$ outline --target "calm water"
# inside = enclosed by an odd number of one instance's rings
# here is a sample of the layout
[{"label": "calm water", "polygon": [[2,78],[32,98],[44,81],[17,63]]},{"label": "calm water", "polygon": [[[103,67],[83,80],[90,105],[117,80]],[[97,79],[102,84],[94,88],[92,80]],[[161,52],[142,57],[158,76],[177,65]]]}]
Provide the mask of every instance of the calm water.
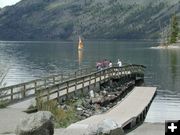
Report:
[{"label": "calm water", "polygon": [[5,69],[9,68],[7,75],[3,83],[6,86],[23,82],[51,74],[58,73],[63,71],[67,71],[84,67],[94,66],[96,61],[107,59],[113,62],[117,62],[118,57],[122,62],[127,63],[131,63],[142,64],[147,66],[145,77],[145,82],[147,86],[158,86],[158,91],[157,95],[152,104],[147,116],[146,121],[149,122],[163,122],[167,119],[180,119],[180,53],[180,49],[172,50],[164,50],[150,49],[151,45],[152,47],[158,44],[154,42],[116,41],[89,41],[85,43],[85,47],[82,52],[78,52],[76,42],[0,42],[0,67]]}]

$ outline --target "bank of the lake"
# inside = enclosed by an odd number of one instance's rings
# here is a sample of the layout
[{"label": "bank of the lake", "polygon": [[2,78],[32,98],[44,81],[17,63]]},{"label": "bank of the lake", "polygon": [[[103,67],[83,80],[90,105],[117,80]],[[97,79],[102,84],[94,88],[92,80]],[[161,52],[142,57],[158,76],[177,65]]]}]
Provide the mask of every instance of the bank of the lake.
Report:
[{"label": "bank of the lake", "polygon": [[176,42],[178,43],[169,44],[171,45],[166,45],[162,46],[161,44],[161,46],[151,47],[151,49],[180,49],[180,41]]}]

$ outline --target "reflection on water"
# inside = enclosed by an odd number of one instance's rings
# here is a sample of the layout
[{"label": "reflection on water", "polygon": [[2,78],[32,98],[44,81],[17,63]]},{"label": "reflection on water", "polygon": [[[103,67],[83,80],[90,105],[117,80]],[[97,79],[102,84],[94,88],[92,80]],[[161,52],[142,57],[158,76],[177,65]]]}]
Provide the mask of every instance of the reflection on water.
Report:
[{"label": "reflection on water", "polygon": [[83,55],[83,50],[78,50],[78,61],[80,67],[82,65]]},{"label": "reflection on water", "polygon": [[175,120],[180,119],[180,82],[180,49],[175,50],[171,49],[173,50],[153,50],[158,53],[160,57],[159,58],[159,63],[156,64],[159,66],[153,66],[157,68],[155,72],[156,72],[156,77],[153,77],[157,80],[153,81],[154,84],[157,83],[159,87],[158,88],[157,96],[155,98],[151,106],[146,119],[146,122],[163,122],[166,120]]},{"label": "reflection on water", "polygon": [[169,50],[170,56],[171,65],[171,69],[172,75],[173,83],[174,85],[177,75],[177,63],[178,65],[177,58],[178,60],[177,55],[178,52],[175,50],[171,50],[170,52]]},{"label": "reflection on water", "polygon": [[158,88],[157,96],[155,98],[149,111],[147,116],[146,121],[151,122],[162,122],[166,119],[175,119],[180,117],[180,74],[180,49],[172,50],[165,50],[151,49],[149,48],[157,43],[152,42],[108,41],[86,41],[83,51],[77,51],[77,42],[0,42],[0,67],[8,67],[10,68],[6,77],[4,81],[9,85],[27,81],[44,76],[57,73],[64,71],[69,71],[74,69],[81,68],[89,66],[95,66],[95,63],[100,60],[106,59],[110,60],[115,64],[119,58],[123,63],[131,63],[142,64],[147,67],[145,75],[145,82],[147,86],[157,86]]}]

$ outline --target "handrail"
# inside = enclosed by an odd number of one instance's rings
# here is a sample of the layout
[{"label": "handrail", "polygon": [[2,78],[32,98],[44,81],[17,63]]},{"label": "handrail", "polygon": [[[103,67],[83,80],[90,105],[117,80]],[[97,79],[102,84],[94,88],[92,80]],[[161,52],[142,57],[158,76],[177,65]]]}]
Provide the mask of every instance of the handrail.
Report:
[{"label": "handrail", "polygon": [[[104,79],[109,79],[110,77],[124,75],[129,73],[122,73],[126,71],[131,72],[131,74],[139,74],[137,73],[143,74],[144,72],[145,66],[132,64],[133,65],[127,65],[120,67],[114,66],[110,68],[107,68],[97,71],[97,69],[93,68],[88,68],[77,70],[74,72],[69,73],[68,75],[69,76],[64,79],[61,74],[56,75],[52,75],[48,77],[42,79],[38,79],[24,83],[19,84],[11,86],[6,87],[4,88],[0,88],[0,91],[4,91],[8,94],[6,95],[0,95],[0,100],[3,99],[8,99],[12,102],[16,100],[20,100],[34,95],[38,92],[42,91],[44,92],[49,91],[50,94],[55,91],[56,92],[60,92],[62,88],[63,89],[70,89],[67,87],[75,86],[75,84],[78,85],[79,83],[82,84],[89,82],[89,84],[91,80],[95,80],[96,83],[98,81],[97,78],[100,78],[100,81]],[[66,85],[64,88],[63,85]],[[60,77],[60,79],[57,78]]]},{"label": "handrail", "polygon": [[[87,82],[91,82],[93,80],[97,80],[95,79],[97,78],[92,78],[92,76],[100,77],[100,78],[106,74],[111,74],[111,76],[109,77],[119,76],[118,74],[113,75],[111,72],[117,73],[115,72],[121,72],[120,70],[128,68],[131,68],[135,66],[136,68],[137,66],[141,68],[137,68],[141,70],[143,71],[141,72],[137,71],[139,72],[137,73],[144,74],[144,70],[145,66],[141,65],[127,65],[129,66],[116,67],[118,66],[114,67],[108,68],[87,74],[83,76],[81,76],[77,78],[73,78],[66,81],[62,83],[55,85],[42,89],[39,92],[42,94],[38,97],[41,98],[39,97],[44,97],[48,96],[48,97],[53,94],[56,93],[57,93],[58,96],[60,94],[58,93],[64,90],[69,89],[71,89],[69,88],[76,86],[74,85],[75,83],[77,87],[77,81],[81,80],[83,82],[80,84],[83,84]],[[126,75],[128,76],[129,74],[134,75],[132,74],[137,74],[136,71],[133,71],[132,73],[129,69],[126,71],[130,71],[131,73],[124,73],[124,75],[120,74],[123,76],[127,76]],[[68,87],[59,88],[64,85]],[[48,92],[48,94],[43,94],[41,93],[46,93],[47,90]],[[107,79],[105,76],[103,79]],[[72,86],[70,86],[71,84],[72,81]],[[119,70],[119,71],[117,70],[118,68]],[[96,75],[99,74],[99,76]],[[99,80],[102,81],[102,79]],[[65,93],[68,94],[68,92]],[[96,82],[98,81],[94,81]],[[87,79],[89,80],[86,80]],[[85,80],[87,81],[84,81]],[[48,99],[49,101],[49,98]]]},{"label": "handrail", "polygon": [[[0,90],[1,91],[9,89],[13,87],[15,88],[23,85],[28,85],[32,83],[41,81],[48,80],[50,77],[52,80],[53,77],[68,76],[68,78],[61,78],[63,79],[67,79],[73,77],[68,75],[72,75],[69,73],[66,74],[59,74],[51,75],[47,77],[44,77],[42,78],[29,81],[18,84],[13,85],[5,87],[1,87]],[[91,69],[89,68],[81,68],[83,69],[75,70],[74,73],[77,72],[84,73],[82,72],[83,70],[87,71],[85,70],[90,71],[87,69]],[[82,73],[81,75],[83,75]]]}]

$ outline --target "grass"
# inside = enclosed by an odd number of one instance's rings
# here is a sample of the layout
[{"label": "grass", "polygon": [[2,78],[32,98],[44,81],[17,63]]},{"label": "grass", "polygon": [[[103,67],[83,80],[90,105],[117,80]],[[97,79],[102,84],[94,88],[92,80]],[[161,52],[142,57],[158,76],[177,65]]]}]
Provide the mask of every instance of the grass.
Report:
[{"label": "grass", "polygon": [[56,121],[55,126],[56,128],[63,127],[63,128],[69,126],[70,124],[75,122],[79,120],[78,119],[76,115],[76,111],[74,106],[72,102],[70,102],[68,103],[68,107],[65,111],[63,108],[59,107],[58,106],[58,102],[54,100],[49,101],[45,102],[42,100],[38,100],[37,105],[37,110],[40,111],[47,111],[51,112],[54,116]]},{"label": "grass", "polygon": [[6,108],[7,104],[7,102],[3,100],[1,100],[0,103],[0,108]]}]

